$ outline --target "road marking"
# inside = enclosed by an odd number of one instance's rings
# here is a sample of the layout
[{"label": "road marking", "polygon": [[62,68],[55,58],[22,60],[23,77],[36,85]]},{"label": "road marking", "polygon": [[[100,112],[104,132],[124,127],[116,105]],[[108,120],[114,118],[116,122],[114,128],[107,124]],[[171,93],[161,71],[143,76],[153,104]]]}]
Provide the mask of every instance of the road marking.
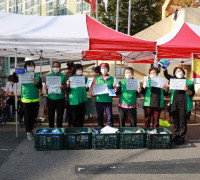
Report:
[{"label": "road marking", "polygon": [[12,151],[12,149],[0,149],[0,151]]},{"label": "road marking", "polygon": [[86,168],[82,168],[78,167],[78,171],[80,172],[82,170]]}]

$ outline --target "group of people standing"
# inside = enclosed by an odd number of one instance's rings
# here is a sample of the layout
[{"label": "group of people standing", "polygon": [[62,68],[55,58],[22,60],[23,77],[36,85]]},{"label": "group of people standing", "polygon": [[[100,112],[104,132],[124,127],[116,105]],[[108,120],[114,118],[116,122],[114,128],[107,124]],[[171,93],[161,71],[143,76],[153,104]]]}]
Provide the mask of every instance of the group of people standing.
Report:
[{"label": "group of people standing", "polygon": [[[153,127],[159,127],[159,122],[160,114],[164,106],[164,96],[170,94],[170,114],[172,115],[174,124],[173,139],[177,144],[183,144],[185,140],[185,136],[187,131],[187,121],[191,110],[193,106],[193,102],[192,100],[195,93],[193,82],[186,78],[186,85],[183,90],[176,90],[170,89],[165,85],[161,88],[151,87],[151,78],[158,76],[159,72],[158,68],[154,67],[149,69],[149,75],[148,86],[144,84],[136,90],[127,90],[127,81],[130,79],[134,79],[134,69],[131,67],[125,67],[125,77],[118,84],[113,77],[109,75],[110,67],[108,63],[103,63],[94,69],[94,79],[91,87],[70,87],[70,77],[83,76],[83,66],[80,64],[68,63],[68,70],[66,74],[61,73],[61,64],[58,62],[53,62],[52,67],[52,73],[48,74],[48,76],[61,76],[61,83],[59,86],[61,93],[57,94],[48,94],[48,111],[49,127],[54,127],[54,123],[55,111],[57,111],[57,119],[56,123],[58,128],[62,127],[64,108],[66,105],[68,117],[68,126],[77,127],[83,127],[84,123],[87,98],[87,91],[91,91],[94,96],[93,87],[95,85],[107,85],[108,89],[113,89],[119,97],[119,126],[124,128],[127,115],[130,119],[130,124],[133,128],[137,126],[137,97],[144,93],[144,113],[145,127],[150,127],[151,120],[153,117]],[[21,101],[23,102],[25,114],[24,119],[26,126],[26,130],[28,139],[33,139],[33,132],[32,134],[34,120],[39,106],[39,91],[42,87],[41,77],[38,74],[34,73],[34,78],[33,83],[21,85]],[[103,127],[104,125],[103,118],[105,110],[107,125],[113,127],[112,108],[112,97],[108,94],[101,94],[95,95],[95,103],[97,115],[98,126]],[[180,67],[176,67],[172,76],[168,74],[167,70],[164,70],[164,76],[169,80],[172,78],[185,79],[185,71]],[[34,72],[35,65],[33,61],[27,61],[25,64],[26,73],[30,72]],[[48,86],[46,85],[43,87],[48,91]],[[88,81],[85,77],[85,83]]]}]

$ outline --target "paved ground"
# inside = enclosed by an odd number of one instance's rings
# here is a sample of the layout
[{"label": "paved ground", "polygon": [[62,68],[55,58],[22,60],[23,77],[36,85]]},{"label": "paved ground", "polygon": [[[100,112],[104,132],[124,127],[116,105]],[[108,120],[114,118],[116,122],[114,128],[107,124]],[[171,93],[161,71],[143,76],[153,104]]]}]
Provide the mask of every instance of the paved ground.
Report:
[{"label": "paved ground", "polygon": [[141,180],[146,179],[150,180],[159,179],[188,179],[192,180],[195,179],[200,180],[200,124],[190,124],[188,128],[188,132],[186,144],[178,147],[177,148],[174,144],[172,149],[168,150],[151,150],[145,149],[123,150],[73,150],[69,151],[65,150],[59,151],[34,151],[34,141],[28,141],[25,136],[24,129],[19,129],[19,139],[15,138],[15,125],[0,125],[0,180],[37,180],[46,180],[81,179],[85,180],[94,179],[113,180],[139,179]]}]

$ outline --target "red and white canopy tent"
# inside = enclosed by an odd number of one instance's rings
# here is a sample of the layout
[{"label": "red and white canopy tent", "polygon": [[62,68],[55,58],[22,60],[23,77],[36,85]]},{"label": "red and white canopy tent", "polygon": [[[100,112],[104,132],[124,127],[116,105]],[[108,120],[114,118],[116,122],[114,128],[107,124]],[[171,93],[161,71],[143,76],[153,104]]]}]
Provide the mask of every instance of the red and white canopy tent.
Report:
[{"label": "red and white canopy tent", "polygon": [[169,60],[172,62],[188,64],[192,64],[193,54],[198,53],[200,53],[200,26],[188,23],[184,23],[178,28],[172,31],[158,40],[157,43],[157,55],[158,59],[164,58]]},{"label": "red and white canopy tent", "polygon": [[[132,37],[115,31],[107,27],[95,20],[85,15],[54,16],[30,16],[5,13],[0,12],[0,22],[1,26],[0,31],[0,56],[11,57],[15,57],[15,66],[17,66],[17,57],[27,57],[48,58],[62,60],[79,60],[83,59],[87,60],[88,53],[94,58],[96,55],[96,60],[100,60],[99,55],[108,56],[115,54],[114,58],[112,56],[112,60],[122,60],[123,52],[134,53],[131,58],[136,58],[139,60],[140,55],[144,56],[146,52],[152,54],[156,51],[156,42],[148,41]],[[17,115],[16,118],[16,137],[18,137],[17,122]],[[17,109],[17,95],[15,98],[15,106]],[[17,93],[17,87],[16,89],[16,95]]]}]

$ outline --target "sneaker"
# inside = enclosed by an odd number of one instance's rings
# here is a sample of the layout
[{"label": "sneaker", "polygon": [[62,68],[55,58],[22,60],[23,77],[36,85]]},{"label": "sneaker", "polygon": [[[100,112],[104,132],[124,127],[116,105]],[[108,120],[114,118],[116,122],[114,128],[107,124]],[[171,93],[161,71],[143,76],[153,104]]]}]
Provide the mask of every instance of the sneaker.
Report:
[{"label": "sneaker", "polygon": [[179,137],[176,143],[176,145],[181,145],[185,143],[185,139],[181,137]]},{"label": "sneaker", "polygon": [[33,140],[34,138],[32,131],[31,133],[27,133],[27,136],[28,140]]}]

